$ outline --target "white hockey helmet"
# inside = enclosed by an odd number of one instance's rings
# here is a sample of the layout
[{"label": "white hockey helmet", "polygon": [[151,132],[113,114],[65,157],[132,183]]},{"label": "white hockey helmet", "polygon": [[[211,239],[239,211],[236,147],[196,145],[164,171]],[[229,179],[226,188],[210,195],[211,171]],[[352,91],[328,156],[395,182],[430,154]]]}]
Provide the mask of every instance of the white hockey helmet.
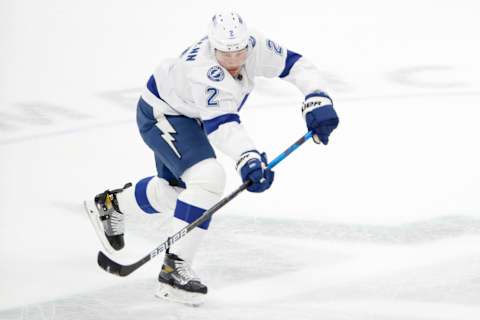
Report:
[{"label": "white hockey helmet", "polygon": [[212,48],[227,52],[241,50],[247,47],[249,39],[249,33],[246,25],[242,18],[236,12],[221,12],[213,15],[208,31],[208,38]]}]

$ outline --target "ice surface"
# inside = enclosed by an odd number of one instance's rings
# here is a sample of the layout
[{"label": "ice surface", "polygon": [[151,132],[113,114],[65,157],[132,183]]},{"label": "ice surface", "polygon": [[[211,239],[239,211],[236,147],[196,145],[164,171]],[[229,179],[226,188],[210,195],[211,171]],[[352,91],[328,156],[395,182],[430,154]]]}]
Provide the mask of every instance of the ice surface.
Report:
[{"label": "ice surface", "polygon": [[[293,3],[237,1],[129,2],[109,1],[72,3],[53,1],[8,0],[0,2],[0,275],[0,319],[330,319],[408,320],[427,319],[480,319],[480,177],[479,124],[480,81],[478,4],[468,1],[333,1],[329,2],[297,1]],[[135,103],[142,86],[160,59],[178,55],[187,45],[203,36],[202,28],[216,9],[236,7],[248,23],[280,43],[307,56],[324,71],[326,88],[332,95],[342,122],[327,147],[307,143],[276,167],[276,182],[265,194],[242,194],[215,216],[194,267],[211,289],[205,306],[194,308],[159,301],[153,295],[161,259],[154,260],[127,278],[117,278],[102,271],[95,263],[99,243],[81,207],[82,200],[110,187],[117,187],[155,173],[152,155],[140,139],[134,121]],[[302,97],[296,89],[280,80],[260,79],[242,112],[242,121],[262,150],[273,157],[305,133],[299,109]],[[132,263],[166,238],[166,216],[127,216],[127,248],[117,259]],[[240,183],[231,161],[219,154],[229,176],[227,190],[233,190]]]}]

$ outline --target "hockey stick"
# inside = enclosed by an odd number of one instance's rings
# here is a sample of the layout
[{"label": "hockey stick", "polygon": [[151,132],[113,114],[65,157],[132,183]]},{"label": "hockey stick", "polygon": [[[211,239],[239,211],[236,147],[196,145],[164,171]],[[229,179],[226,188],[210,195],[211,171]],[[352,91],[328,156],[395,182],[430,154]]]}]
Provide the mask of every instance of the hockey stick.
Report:
[{"label": "hockey stick", "polygon": [[[170,237],[140,260],[130,265],[123,265],[114,261],[101,251],[99,251],[97,259],[98,265],[103,269],[108,272],[122,277],[127,276],[164,251],[168,250],[172,245],[183,237],[189,232],[210,218],[217,211],[243,191],[252,183],[248,180],[230,194],[221,200],[208,210],[200,217]],[[267,168],[272,169],[279,163],[306,141],[312,137],[312,132],[310,131],[294,143],[281,154],[274,159],[268,164]]]}]

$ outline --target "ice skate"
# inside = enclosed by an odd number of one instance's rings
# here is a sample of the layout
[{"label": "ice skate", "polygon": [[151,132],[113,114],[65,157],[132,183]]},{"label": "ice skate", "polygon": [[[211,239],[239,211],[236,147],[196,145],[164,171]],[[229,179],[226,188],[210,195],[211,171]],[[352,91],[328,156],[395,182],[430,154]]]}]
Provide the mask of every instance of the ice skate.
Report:
[{"label": "ice skate", "polygon": [[120,250],[124,247],[124,214],[120,211],[116,195],[132,185],[131,183],[127,183],[123,188],[112,190],[113,191],[108,190],[95,196],[94,200],[89,202],[84,201],[84,206],[88,216],[102,244],[108,253],[113,253]]},{"label": "ice skate", "polygon": [[193,272],[187,263],[175,254],[170,253],[165,255],[164,262],[158,278],[159,286],[155,295],[160,298],[193,306],[198,306],[202,304],[207,293],[208,289]]}]

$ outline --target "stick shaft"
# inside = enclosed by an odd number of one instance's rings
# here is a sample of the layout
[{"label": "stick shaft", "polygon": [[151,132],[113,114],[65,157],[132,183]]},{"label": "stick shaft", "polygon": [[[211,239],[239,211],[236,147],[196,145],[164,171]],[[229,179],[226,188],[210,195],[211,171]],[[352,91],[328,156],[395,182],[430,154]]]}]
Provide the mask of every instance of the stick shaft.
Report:
[{"label": "stick shaft", "polygon": [[268,166],[269,169],[272,169],[279,163],[283,160],[290,154],[303,144],[305,142],[311,138],[313,134],[311,130],[304,135],[304,136],[299,139],[283,152],[269,163]]}]

